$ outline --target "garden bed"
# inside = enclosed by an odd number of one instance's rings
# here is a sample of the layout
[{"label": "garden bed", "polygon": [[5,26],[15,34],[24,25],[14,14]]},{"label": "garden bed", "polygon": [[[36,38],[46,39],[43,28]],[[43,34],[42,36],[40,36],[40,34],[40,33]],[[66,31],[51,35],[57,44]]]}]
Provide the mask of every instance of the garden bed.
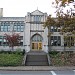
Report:
[{"label": "garden bed", "polygon": [[75,53],[73,52],[60,52],[54,51],[49,53],[50,57],[51,65],[54,66],[75,66]]},{"label": "garden bed", "polygon": [[20,53],[16,52],[17,53],[11,52],[3,52],[1,53],[0,54],[0,66],[18,66],[22,65],[23,57],[24,55],[23,54],[19,52]]}]

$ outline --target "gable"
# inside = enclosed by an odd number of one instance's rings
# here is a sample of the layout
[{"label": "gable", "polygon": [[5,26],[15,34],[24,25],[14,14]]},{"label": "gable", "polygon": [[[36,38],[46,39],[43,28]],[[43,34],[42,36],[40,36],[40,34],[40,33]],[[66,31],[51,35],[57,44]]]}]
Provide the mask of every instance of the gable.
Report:
[{"label": "gable", "polygon": [[44,13],[38,10],[36,10],[32,12],[31,15],[43,15]]}]

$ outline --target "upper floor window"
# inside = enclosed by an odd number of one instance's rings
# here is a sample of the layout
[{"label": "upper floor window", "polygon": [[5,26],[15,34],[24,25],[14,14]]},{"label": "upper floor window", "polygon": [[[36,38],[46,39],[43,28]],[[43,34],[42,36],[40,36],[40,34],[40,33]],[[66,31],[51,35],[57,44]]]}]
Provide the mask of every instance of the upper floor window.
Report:
[{"label": "upper floor window", "polygon": [[5,32],[11,31],[10,30],[10,23],[8,22],[4,22],[0,23],[0,31]]},{"label": "upper floor window", "polygon": [[61,36],[51,36],[51,46],[61,46]]},{"label": "upper floor window", "polygon": [[41,22],[41,17],[43,17],[39,15],[35,15],[34,18],[34,22]]},{"label": "upper floor window", "polygon": [[19,32],[23,32],[24,30],[24,23],[22,23],[18,22],[19,23],[15,22],[17,23],[14,23],[14,31]]},{"label": "upper floor window", "polygon": [[60,32],[60,27],[52,26],[50,28],[51,33],[52,32]]}]

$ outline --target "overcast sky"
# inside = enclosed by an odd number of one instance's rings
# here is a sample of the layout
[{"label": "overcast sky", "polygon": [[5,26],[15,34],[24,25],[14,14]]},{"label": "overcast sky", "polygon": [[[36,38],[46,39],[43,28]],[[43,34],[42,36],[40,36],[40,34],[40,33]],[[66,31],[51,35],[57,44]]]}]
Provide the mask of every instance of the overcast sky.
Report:
[{"label": "overcast sky", "polygon": [[52,7],[52,5],[51,5],[53,0],[0,0],[0,8],[3,8],[3,16],[6,17],[24,17],[27,13],[28,12],[32,12],[38,8],[39,10],[43,12],[48,12],[46,13],[51,14],[55,15],[53,14],[54,10]]}]

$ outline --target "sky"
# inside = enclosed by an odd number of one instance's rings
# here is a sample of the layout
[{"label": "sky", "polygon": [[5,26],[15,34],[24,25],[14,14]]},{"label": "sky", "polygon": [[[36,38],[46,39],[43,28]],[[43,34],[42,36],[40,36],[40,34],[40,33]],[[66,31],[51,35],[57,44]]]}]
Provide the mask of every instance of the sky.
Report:
[{"label": "sky", "polygon": [[52,6],[52,1],[54,0],[0,0],[0,8],[3,8],[3,16],[6,17],[23,17],[27,15],[27,12],[32,12],[36,10],[38,7],[38,10],[42,11],[40,12],[48,13],[48,15],[51,14],[54,16],[55,14],[54,15],[55,10]]}]

